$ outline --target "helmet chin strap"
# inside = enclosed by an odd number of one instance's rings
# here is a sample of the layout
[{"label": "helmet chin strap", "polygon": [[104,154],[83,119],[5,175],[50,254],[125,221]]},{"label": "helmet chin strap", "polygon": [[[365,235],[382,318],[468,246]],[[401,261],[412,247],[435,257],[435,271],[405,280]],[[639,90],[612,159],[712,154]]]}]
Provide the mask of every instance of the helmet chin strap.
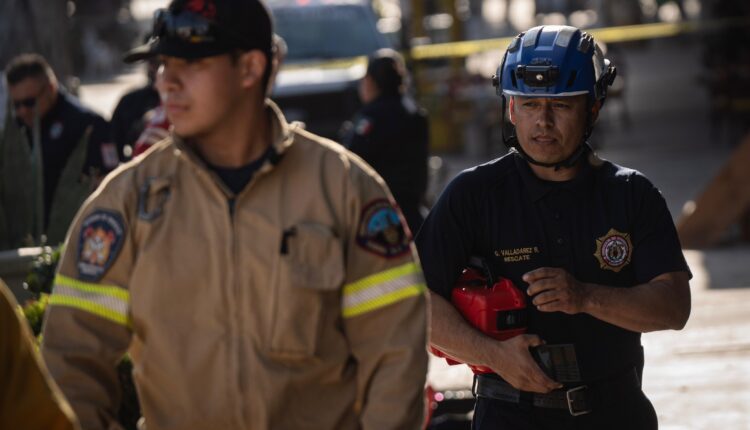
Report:
[{"label": "helmet chin strap", "polygon": [[512,149],[518,152],[525,160],[531,164],[547,168],[554,168],[555,171],[565,168],[570,168],[574,166],[579,162],[580,158],[590,150],[590,147],[586,141],[583,141],[573,153],[564,160],[554,163],[546,163],[535,160],[522,149],[520,145],[515,145]]},{"label": "helmet chin strap", "polygon": [[[546,163],[535,160],[527,153],[523,150],[515,135],[506,138],[505,131],[505,126],[501,127],[502,137],[504,144],[521,155],[523,159],[531,164],[547,168],[553,168],[557,171],[564,168],[570,168],[576,165],[579,161],[581,157],[591,151],[591,147],[588,143],[588,139],[593,131],[593,118],[590,103],[589,101],[587,108],[586,128],[582,137],[581,142],[575,151],[569,156],[563,160],[555,163]],[[505,120],[505,115],[506,101],[505,96],[502,96],[502,108],[503,124]]]}]

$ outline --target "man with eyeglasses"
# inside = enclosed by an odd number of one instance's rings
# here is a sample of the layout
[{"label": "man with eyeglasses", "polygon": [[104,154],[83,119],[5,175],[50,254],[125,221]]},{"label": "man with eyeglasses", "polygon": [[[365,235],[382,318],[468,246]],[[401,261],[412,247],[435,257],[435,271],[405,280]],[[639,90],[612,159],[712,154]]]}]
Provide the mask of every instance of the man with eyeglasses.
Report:
[{"label": "man with eyeglasses", "polygon": [[60,87],[54,73],[44,58],[35,54],[23,54],[11,60],[5,70],[12,117],[7,117],[2,140],[2,156],[0,164],[3,192],[0,204],[5,220],[0,227],[0,247],[5,248],[40,244],[42,235],[46,235],[46,243],[54,245],[61,243],[73,217],[85,198],[92,192],[103,176],[119,164],[119,158],[114,144],[110,143],[108,124],[102,117],[81,105],[79,101]]},{"label": "man with eyeglasses", "polygon": [[150,42],[126,55],[126,62],[158,56],[162,64],[157,82],[172,129],[169,136],[108,177],[80,212],[71,229],[55,280],[43,333],[42,353],[52,373],[86,429],[118,428],[116,413],[120,398],[115,363],[128,350],[147,429],[419,429],[423,417],[422,396],[426,370],[426,299],[424,282],[404,220],[382,179],[364,162],[340,146],[286,122],[278,107],[265,97],[277,58],[272,47],[272,22],[266,7],[257,0],[177,0],[157,14]]}]

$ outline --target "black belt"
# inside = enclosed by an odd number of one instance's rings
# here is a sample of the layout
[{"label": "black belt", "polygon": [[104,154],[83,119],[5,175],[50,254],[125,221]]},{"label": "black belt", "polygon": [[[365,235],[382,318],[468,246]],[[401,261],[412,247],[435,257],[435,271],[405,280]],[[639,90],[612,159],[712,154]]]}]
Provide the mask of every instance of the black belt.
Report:
[{"label": "black belt", "polygon": [[589,413],[595,408],[610,403],[616,403],[626,393],[632,393],[634,389],[640,389],[640,383],[635,369],[633,368],[621,375],[608,379],[564,389],[556,390],[546,394],[525,392],[520,391],[504,381],[488,375],[475,375],[473,391],[475,396],[489,398],[514,403],[520,403],[528,398],[535,407],[567,410],[573,417]]}]

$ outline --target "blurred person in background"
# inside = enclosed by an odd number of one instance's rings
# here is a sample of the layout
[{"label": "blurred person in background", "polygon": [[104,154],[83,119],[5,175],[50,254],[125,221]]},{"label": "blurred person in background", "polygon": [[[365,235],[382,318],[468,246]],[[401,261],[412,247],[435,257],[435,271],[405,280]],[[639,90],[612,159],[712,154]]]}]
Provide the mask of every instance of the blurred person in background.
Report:
[{"label": "blurred person in background", "polygon": [[[569,26],[542,26],[523,32],[512,41],[497,72],[495,83],[515,130],[515,136],[505,142],[512,147],[510,154],[462,172],[447,187],[425,221],[416,241],[431,296],[431,343],[446,354],[467,363],[490,368],[493,372],[475,375],[473,429],[657,429],[657,415],[641,388],[644,362],[641,332],[684,328],[690,313],[690,274],[669,212],[660,191],[638,172],[598,158],[587,141],[616,72],[589,34]],[[507,278],[521,291],[526,302],[525,316],[501,321],[505,313],[498,313],[498,327],[521,327],[526,332],[500,342],[469,324],[451,303],[453,287],[472,256],[481,258],[496,278]]]},{"label": "blurred person in background", "polygon": [[120,163],[116,145],[110,141],[109,124],[100,116],[84,106],[60,86],[54,73],[44,58],[36,54],[23,54],[11,60],[5,70],[11,112],[7,117],[0,145],[2,156],[0,164],[0,178],[2,182],[2,200],[0,204],[0,245],[4,248],[42,243],[41,235],[46,235],[46,243],[55,245],[63,241],[68,227],[80,205],[105,175]]},{"label": "blurred person in background", "polygon": [[118,152],[123,159],[136,155],[132,152],[139,138],[149,124],[153,123],[155,114],[152,110],[160,106],[160,97],[155,85],[156,74],[159,64],[155,58],[146,62],[147,83],[141,87],[124,94],[115,108],[110,122],[111,126],[112,140],[116,143]]},{"label": "blurred person in background", "polygon": [[170,135],[107,179],[81,209],[71,228],[55,280],[44,325],[42,351],[47,364],[86,429],[115,429],[120,392],[114,363],[128,350],[146,427],[150,430],[187,429],[417,429],[423,420],[423,391],[427,365],[425,288],[413,245],[393,199],[372,169],[344,148],[287,123],[277,106],[266,97],[274,69],[271,16],[259,0],[175,0],[157,14],[151,41],[127,54],[126,61],[160,58],[159,88],[171,127]]},{"label": "blurred person in background", "polygon": [[350,150],[361,157],[379,173],[387,184],[400,207],[412,232],[416,234],[423,220],[421,208],[427,185],[427,161],[429,149],[429,130],[426,112],[417,106],[414,100],[406,94],[408,75],[403,59],[400,54],[391,49],[381,49],[370,56],[365,77],[360,81],[359,92],[360,99],[364,105],[351,122],[344,125],[342,143]]}]

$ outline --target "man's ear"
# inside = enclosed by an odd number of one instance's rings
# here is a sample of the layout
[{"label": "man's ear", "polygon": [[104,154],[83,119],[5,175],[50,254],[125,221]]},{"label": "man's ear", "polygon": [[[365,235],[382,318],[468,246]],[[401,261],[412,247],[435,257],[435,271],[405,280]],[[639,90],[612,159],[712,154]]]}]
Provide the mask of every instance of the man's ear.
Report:
[{"label": "man's ear", "polygon": [[241,76],[241,85],[245,88],[249,88],[255,85],[260,85],[266,68],[267,59],[265,54],[259,50],[252,50],[247,52],[242,53],[237,60],[237,64],[240,70]]},{"label": "man's ear", "polygon": [[515,116],[514,112],[515,102],[515,97],[513,96],[509,96],[508,113],[508,117],[510,122],[514,125],[515,125]]}]

